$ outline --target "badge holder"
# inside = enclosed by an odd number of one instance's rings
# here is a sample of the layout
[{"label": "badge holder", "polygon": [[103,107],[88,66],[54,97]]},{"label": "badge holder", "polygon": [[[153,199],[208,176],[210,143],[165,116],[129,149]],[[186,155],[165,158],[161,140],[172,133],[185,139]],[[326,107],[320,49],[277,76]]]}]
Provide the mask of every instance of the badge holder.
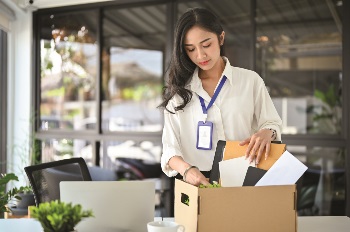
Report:
[{"label": "badge holder", "polygon": [[200,121],[198,122],[197,131],[197,142],[196,147],[197,149],[206,150],[211,150],[212,148],[212,139],[213,127],[213,123],[205,120],[204,121]]}]

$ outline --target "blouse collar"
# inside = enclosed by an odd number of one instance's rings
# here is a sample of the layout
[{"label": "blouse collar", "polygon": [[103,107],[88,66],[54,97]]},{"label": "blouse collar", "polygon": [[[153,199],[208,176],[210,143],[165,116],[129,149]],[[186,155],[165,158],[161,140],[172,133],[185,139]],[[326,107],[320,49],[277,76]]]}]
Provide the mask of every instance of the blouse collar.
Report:
[{"label": "blouse collar", "polygon": [[[199,69],[198,67],[198,65],[195,70],[189,83],[188,82],[187,88],[193,91],[194,92],[198,92],[201,87],[202,89],[202,84],[198,74]],[[225,67],[221,76],[221,77],[225,75],[230,84],[232,85],[232,71],[230,63],[228,59],[229,58],[227,58],[223,56],[223,58],[225,61],[226,62]]]}]

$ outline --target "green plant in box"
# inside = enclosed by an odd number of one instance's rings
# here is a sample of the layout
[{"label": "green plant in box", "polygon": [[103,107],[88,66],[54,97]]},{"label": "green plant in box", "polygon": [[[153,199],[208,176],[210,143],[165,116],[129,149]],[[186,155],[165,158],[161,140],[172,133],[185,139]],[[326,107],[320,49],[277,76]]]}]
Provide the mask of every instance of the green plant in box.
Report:
[{"label": "green plant in box", "polygon": [[74,231],[75,226],[84,218],[93,217],[93,212],[90,210],[83,210],[81,204],[73,205],[70,203],[61,202],[57,200],[49,202],[42,203],[37,207],[33,207],[30,209],[31,213],[31,217],[36,218],[41,224],[45,232],[65,232]]}]

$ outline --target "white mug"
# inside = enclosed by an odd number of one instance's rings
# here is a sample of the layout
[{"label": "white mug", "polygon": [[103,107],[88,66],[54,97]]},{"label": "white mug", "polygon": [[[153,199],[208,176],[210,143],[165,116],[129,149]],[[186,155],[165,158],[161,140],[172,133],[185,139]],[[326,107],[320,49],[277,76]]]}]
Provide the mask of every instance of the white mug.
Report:
[{"label": "white mug", "polygon": [[150,222],[147,224],[147,228],[148,232],[180,232],[178,231],[184,232],[185,230],[184,226],[183,225],[179,225],[178,223],[170,221],[152,221],[154,222]]}]

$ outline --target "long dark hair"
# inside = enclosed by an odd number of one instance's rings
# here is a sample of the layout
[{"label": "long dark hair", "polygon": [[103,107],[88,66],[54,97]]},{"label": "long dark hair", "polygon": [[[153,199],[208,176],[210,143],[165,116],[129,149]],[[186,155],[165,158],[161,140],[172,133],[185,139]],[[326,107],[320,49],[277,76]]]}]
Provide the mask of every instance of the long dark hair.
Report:
[{"label": "long dark hair", "polygon": [[[191,78],[196,67],[196,65],[191,61],[186,52],[184,45],[185,36],[189,29],[190,29],[194,26],[198,26],[210,32],[215,33],[220,41],[220,36],[223,31],[223,29],[217,16],[208,10],[201,8],[190,8],[179,18],[176,25],[174,46],[171,61],[168,69],[169,77],[166,85],[164,88],[162,96],[163,102],[158,106],[164,108],[171,113],[175,113],[166,108],[169,101],[177,94],[183,99],[182,103],[175,107],[175,111],[182,110],[190,101],[192,97],[192,92],[184,87]],[[224,56],[223,45],[220,48],[220,55]]]}]

